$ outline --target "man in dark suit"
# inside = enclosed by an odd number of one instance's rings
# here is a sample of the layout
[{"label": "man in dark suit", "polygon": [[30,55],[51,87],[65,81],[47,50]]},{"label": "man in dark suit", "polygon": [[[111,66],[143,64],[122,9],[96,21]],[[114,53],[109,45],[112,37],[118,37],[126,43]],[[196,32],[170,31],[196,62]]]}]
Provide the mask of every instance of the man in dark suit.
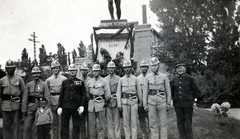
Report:
[{"label": "man in dark suit", "polygon": [[177,123],[180,139],[193,139],[192,124],[193,107],[194,99],[198,97],[199,96],[199,92],[193,77],[189,76],[191,75],[186,74],[186,67],[185,63],[181,62],[178,62],[175,67],[177,74],[177,76],[172,80],[171,85],[171,89],[173,101],[173,105],[174,105],[177,118]]}]

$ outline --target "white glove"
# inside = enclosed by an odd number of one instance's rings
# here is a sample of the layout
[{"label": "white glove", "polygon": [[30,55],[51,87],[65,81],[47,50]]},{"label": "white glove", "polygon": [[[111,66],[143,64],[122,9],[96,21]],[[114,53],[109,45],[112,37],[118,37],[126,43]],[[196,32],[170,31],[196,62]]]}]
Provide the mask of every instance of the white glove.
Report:
[{"label": "white glove", "polygon": [[77,111],[78,111],[78,114],[81,115],[83,113],[84,109],[84,107],[82,106],[80,106]]},{"label": "white glove", "polygon": [[62,108],[58,108],[57,110],[57,114],[60,115],[62,114]]}]

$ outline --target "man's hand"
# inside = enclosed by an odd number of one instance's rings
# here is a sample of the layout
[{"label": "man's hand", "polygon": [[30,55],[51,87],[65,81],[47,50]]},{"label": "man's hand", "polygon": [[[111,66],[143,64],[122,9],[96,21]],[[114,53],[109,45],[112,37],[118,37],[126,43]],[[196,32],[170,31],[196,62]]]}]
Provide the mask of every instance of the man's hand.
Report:
[{"label": "man's hand", "polygon": [[172,106],[168,103],[167,102],[166,110],[169,111],[169,110],[171,107]]},{"label": "man's hand", "polygon": [[122,107],[118,107],[119,111],[122,112],[123,111]]},{"label": "man's hand", "polygon": [[60,115],[62,114],[62,108],[58,108],[57,110],[57,114]]},{"label": "man's hand", "polygon": [[83,113],[84,109],[84,107],[82,106],[80,106],[77,111],[78,111],[78,114],[81,115]]},{"label": "man's hand", "polygon": [[146,106],[145,105],[144,109],[147,113],[148,111],[148,107]]}]

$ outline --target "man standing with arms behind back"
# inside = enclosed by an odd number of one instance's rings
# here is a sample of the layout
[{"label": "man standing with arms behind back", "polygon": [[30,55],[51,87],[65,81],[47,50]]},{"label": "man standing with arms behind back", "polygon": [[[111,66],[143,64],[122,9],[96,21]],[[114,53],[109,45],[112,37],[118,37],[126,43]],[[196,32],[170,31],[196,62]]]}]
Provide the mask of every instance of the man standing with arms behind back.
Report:
[{"label": "man standing with arms behind back", "polygon": [[116,67],[114,62],[112,61],[110,61],[107,66],[109,74],[105,79],[107,80],[110,86],[111,96],[110,100],[108,101],[107,108],[107,114],[106,112],[107,118],[107,125],[108,135],[108,139],[119,139],[121,138],[120,123],[120,114],[117,105],[117,99],[116,94],[117,90],[118,82],[120,78],[119,76],[115,75],[115,71]]},{"label": "man standing with arms behind back", "polygon": [[46,79],[46,83],[49,88],[50,94],[50,101],[51,109],[53,117],[52,132],[53,139],[60,139],[60,125],[61,120],[59,115],[57,113],[58,104],[60,92],[62,82],[67,79],[66,77],[61,75],[60,72],[60,66],[59,62],[55,60],[51,64],[51,68],[53,75],[50,77]]},{"label": "man standing with arms behind back", "polygon": [[[89,133],[88,114],[88,103],[87,96],[86,98],[86,100],[84,105],[84,109],[85,109],[82,115],[81,114],[82,123],[84,124],[81,124],[80,130],[82,131],[81,134],[81,138],[88,138],[90,137]],[[85,61],[81,66],[80,69],[81,75],[80,79],[83,81],[84,81],[85,88],[87,88],[87,82],[92,78],[88,77],[89,70],[88,65]],[[86,96],[88,95],[89,92],[86,91]]]},{"label": "man standing with arms behind back", "polygon": [[171,87],[173,99],[173,106],[174,104],[177,119],[177,123],[179,134],[180,139],[193,139],[192,124],[193,107],[194,99],[199,96],[199,92],[196,84],[194,78],[187,74],[186,73],[186,67],[185,63],[181,62],[180,62],[175,65],[175,68],[178,75],[173,79],[171,83]]},{"label": "man standing with arms behind back", "polygon": [[1,108],[3,116],[3,138],[6,139],[19,139],[19,129],[21,110],[20,112],[21,101],[22,95],[25,89],[25,85],[23,80],[21,77],[17,76],[14,75],[15,69],[16,68],[13,62],[14,61],[9,60],[6,64],[5,67],[7,74],[6,76],[0,79],[0,100]]},{"label": "man standing with arms behind back", "polygon": [[[142,135],[143,139],[148,139],[149,135],[149,128],[147,127],[150,127],[146,125],[149,123],[145,121],[148,120],[148,115],[146,111],[144,110],[143,105],[141,102],[139,105],[138,111],[140,126],[142,133]],[[143,93],[143,89],[144,79],[147,75],[148,69],[149,67],[147,62],[145,61],[141,61],[140,66],[141,71],[142,73],[137,77],[139,81],[141,89],[141,93]]]},{"label": "man standing with arms behind back", "polygon": [[[156,57],[152,57],[150,60],[150,65],[152,72],[146,76],[144,80],[143,93],[143,104],[145,111],[148,111],[149,121],[149,126],[151,133],[151,139],[167,139],[167,111],[170,107],[171,97],[171,93],[169,81],[168,77],[164,74],[160,72],[159,71],[159,61]],[[158,124],[160,121],[160,131]],[[160,137],[159,135],[159,130],[161,135]]]}]

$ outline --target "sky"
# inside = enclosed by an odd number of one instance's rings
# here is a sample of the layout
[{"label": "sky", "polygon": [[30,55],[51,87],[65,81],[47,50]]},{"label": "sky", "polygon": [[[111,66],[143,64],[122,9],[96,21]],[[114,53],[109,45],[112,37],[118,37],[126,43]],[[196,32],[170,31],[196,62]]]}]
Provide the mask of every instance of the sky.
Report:
[{"label": "sky", "polygon": [[[90,36],[93,30],[92,28],[99,26],[101,20],[109,20],[110,18],[108,7],[108,0],[31,0],[33,1],[25,0],[1,0],[0,4],[0,63],[4,68],[6,61],[10,60],[17,61],[21,59],[21,54],[23,49],[26,48],[29,56],[32,60],[34,59],[33,42],[28,40],[34,32],[37,37],[36,40],[40,42],[36,44],[37,58],[38,61],[39,49],[43,43],[47,52],[57,53],[57,43],[61,43],[64,47],[66,52],[71,52],[79,46],[79,42],[82,41],[87,47],[90,43]],[[158,31],[159,29],[157,26],[158,23],[156,15],[149,9],[149,0],[121,0],[121,8],[122,12],[121,19],[126,19],[130,22],[135,21],[142,25],[142,6],[144,3],[147,7],[147,22],[152,25],[153,28]],[[114,14],[116,18],[116,13],[114,13]],[[116,11],[115,6],[114,9]]]}]

